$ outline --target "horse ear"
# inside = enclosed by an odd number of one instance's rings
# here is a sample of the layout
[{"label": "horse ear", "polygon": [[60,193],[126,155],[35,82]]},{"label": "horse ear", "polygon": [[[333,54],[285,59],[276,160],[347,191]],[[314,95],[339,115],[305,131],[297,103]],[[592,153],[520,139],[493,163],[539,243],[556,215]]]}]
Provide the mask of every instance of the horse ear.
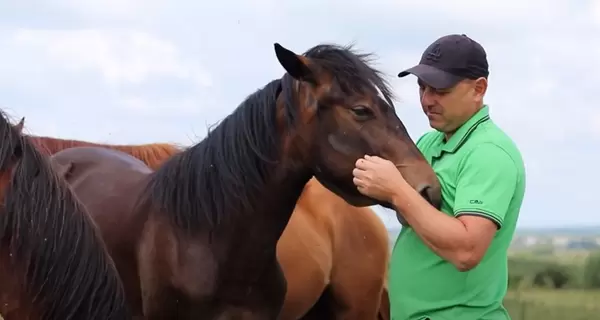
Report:
[{"label": "horse ear", "polygon": [[[13,157],[17,159],[19,159],[22,157],[23,151],[22,146],[19,142],[15,148],[13,152]],[[13,127],[18,134],[21,136],[24,125],[25,117],[21,117],[23,118],[15,125]]]},{"label": "horse ear", "polygon": [[292,51],[283,47],[279,43],[275,43],[274,46],[275,52],[278,60],[285,70],[289,74],[296,80],[308,82],[314,85],[318,85],[317,84],[316,78],[314,73],[306,63],[306,59],[296,54]]},{"label": "horse ear", "polygon": [[25,117],[22,117],[22,118],[14,127],[16,131],[20,134],[21,134],[24,126]]}]

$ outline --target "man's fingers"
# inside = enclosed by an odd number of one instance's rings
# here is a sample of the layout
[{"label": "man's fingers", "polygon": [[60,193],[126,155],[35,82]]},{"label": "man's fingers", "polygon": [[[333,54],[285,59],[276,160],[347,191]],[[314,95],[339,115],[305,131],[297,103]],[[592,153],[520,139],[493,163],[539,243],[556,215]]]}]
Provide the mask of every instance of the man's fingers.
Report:
[{"label": "man's fingers", "polygon": [[361,182],[360,181],[356,181],[355,183],[358,191],[362,193],[362,194],[366,194],[366,189],[367,189],[365,185],[361,184]]},{"label": "man's fingers", "polygon": [[376,156],[371,156],[369,160],[375,163],[382,164],[389,162],[390,161],[383,158]]},{"label": "man's fingers", "polygon": [[362,178],[366,178],[367,176],[367,171],[363,170],[359,168],[357,168],[353,169],[353,173],[352,171],[354,177]]},{"label": "man's fingers", "polygon": [[359,188],[364,188],[365,184],[360,178],[358,178],[354,177],[353,179],[353,183]]},{"label": "man's fingers", "polygon": [[367,169],[369,166],[369,162],[363,158],[360,158],[356,161],[355,165],[357,168],[362,169]]},{"label": "man's fingers", "polygon": [[373,156],[365,155],[365,157],[366,161],[375,164],[385,164],[390,163],[392,162],[388,160],[380,157],[378,156]]}]

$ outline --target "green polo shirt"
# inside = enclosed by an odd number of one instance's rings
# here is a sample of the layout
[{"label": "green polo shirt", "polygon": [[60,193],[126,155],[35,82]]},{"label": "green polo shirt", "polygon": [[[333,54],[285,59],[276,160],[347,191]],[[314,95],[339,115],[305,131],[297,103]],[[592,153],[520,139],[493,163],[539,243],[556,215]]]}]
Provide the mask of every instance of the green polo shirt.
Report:
[{"label": "green polo shirt", "polygon": [[525,190],[525,171],[520,152],[511,139],[490,119],[488,106],[484,106],[446,142],[443,133],[436,131],[428,132],[417,141],[417,145],[437,174],[442,186],[442,204],[441,211],[448,215],[457,217],[464,213],[479,215],[495,222],[499,228],[486,254],[478,266],[463,273],[428,248],[411,227],[403,227],[394,246],[389,273],[389,291],[392,320],[415,320],[419,319],[444,320],[504,320],[510,318],[502,304],[507,288],[507,251],[514,233]]}]

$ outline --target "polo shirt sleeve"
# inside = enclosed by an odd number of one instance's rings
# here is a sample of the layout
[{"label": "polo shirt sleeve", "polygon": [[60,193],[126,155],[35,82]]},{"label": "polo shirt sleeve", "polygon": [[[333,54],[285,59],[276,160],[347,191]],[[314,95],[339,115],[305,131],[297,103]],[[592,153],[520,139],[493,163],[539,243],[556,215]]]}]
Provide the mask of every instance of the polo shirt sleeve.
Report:
[{"label": "polo shirt sleeve", "polygon": [[486,143],[476,147],[467,155],[458,171],[454,209],[454,215],[458,217],[464,214],[484,216],[496,223],[499,230],[502,226],[509,204],[516,190],[518,178],[518,170],[513,160],[506,151],[494,144]]}]

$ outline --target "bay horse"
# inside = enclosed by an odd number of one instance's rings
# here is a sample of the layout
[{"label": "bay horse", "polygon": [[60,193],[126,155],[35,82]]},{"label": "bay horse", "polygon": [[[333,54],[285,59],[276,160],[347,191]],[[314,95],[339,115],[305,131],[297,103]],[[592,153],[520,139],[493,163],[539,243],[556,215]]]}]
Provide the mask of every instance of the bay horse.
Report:
[{"label": "bay horse", "polygon": [[132,316],[126,302],[125,292],[118,273],[96,227],[81,204],[70,190],[67,184],[53,169],[47,157],[43,155],[26,139],[21,136],[22,126],[11,126],[4,112],[0,110],[0,258],[0,318],[7,320],[66,320],[93,319],[130,320]]},{"label": "bay horse", "polygon": [[387,85],[378,72],[367,64],[368,55],[357,54],[349,48],[321,44],[299,55],[275,43],[276,56],[286,72],[281,79],[273,80],[249,96],[199,143],[171,157],[154,171],[138,159],[125,153],[100,147],[82,147],[63,150],[51,156],[55,164],[66,167],[66,178],[98,224],[126,287],[127,296],[137,315],[143,315],[148,319],[275,319],[280,315],[286,292],[286,281],[276,256],[276,247],[306,184],[314,176],[327,188],[353,206],[390,205],[362,195],[352,183],[352,171],[356,160],[366,154],[378,155],[394,161],[411,186],[438,208],[440,203],[440,185],[434,172],[412,141],[394,110]]},{"label": "bay horse", "polygon": [[[321,185],[315,178],[311,178],[305,187],[298,201],[290,220],[277,244],[277,257],[287,281],[287,290],[280,320],[315,319],[376,319],[375,314],[382,320],[389,320],[389,301],[386,283],[389,247],[389,235],[384,225],[371,208],[360,208],[352,206]],[[29,140],[48,156],[65,149],[88,146],[102,147],[121,151],[129,154],[144,162],[151,169],[156,170],[170,157],[182,151],[182,146],[166,143],[156,143],[137,145],[107,144],[78,140],[41,136],[28,135]],[[23,126],[26,118],[22,118],[18,125]]]}]

